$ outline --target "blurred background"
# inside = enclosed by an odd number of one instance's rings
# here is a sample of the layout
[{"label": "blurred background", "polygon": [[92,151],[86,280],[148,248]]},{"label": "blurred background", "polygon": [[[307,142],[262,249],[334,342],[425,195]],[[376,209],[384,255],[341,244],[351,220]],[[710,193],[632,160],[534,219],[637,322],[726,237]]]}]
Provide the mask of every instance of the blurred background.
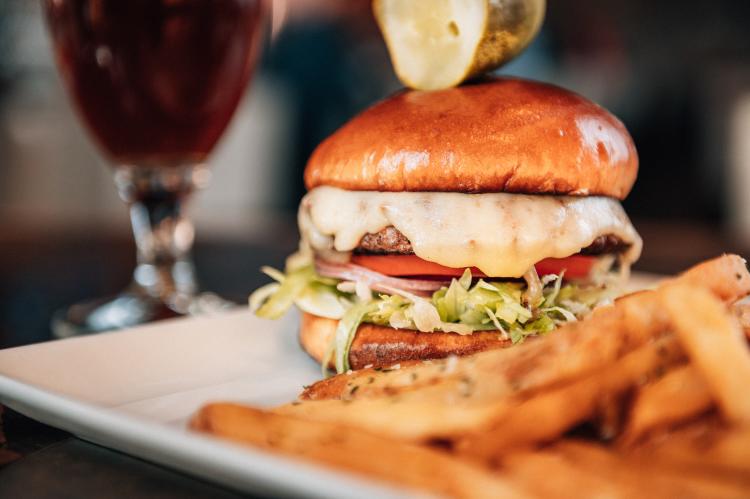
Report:
[{"label": "blurred background", "polygon": [[[726,250],[750,255],[750,145],[750,3],[746,0],[610,0],[550,0],[542,32],[529,49],[499,72],[551,82],[576,91],[606,107],[623,120],[633,136],[640,155],[640,177],[625,206],[645,240],[644,256],[636,269],[655,272],[673,272]],[[367,0],[275,0],[266,48],[250,89],[210,161],[213,175],[211,187],[195,195],[189,208],[197,229],[195,256],[200,281],[206,287],[240,303],[264,278],[256,271],[261,263],[279,265],[296,244],[295,209],[304,191],[301,174],[308,156],[319,142],[357,112],[399,88]],[[2,0],[0,7],[0,347],[49,339],[49,317],[55,309],[82,299],[114,294],[128,284],[135,257],[126,209],[116,194],[109,167],[79,122],[57,75],[38,1]]]}]

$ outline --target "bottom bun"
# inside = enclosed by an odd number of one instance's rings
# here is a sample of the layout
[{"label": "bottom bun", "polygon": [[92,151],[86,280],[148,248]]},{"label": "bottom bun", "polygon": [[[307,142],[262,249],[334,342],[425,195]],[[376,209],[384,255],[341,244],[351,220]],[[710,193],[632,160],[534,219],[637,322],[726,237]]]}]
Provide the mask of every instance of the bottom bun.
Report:
[{"label": "bottom bun", "polygon": [[[450,355],[467,355],[485,350],[509,346],[512,341],[501,339],[498,331],[482,331],[467,335],[441,332],[425,333],[412,330],[398,329],[370,324],[362,324],[358,329],[350,349],[349,360],[352,369],[360,369],[366,367],[387,367],[403,361],[445,358]],[[327,348],[332,340],[339,321],[303,313],[300,334],[300,344],[317,362],[322,362]]]}]

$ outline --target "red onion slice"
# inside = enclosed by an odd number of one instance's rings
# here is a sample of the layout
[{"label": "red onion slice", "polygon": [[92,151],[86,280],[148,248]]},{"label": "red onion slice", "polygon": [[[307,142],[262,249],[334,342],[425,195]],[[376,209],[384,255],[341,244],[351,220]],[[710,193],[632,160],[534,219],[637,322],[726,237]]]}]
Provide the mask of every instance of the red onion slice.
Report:
[{"label": "red onion slice", "polygon": [[422,296],[429,296],[442,287],[450,285],[450,281],[400,278],[390,277],[358,265],[350,263],[336,263],[316,258],[315,263],[316,272],[323,277],[328,277],[350,281],[362,281],[375,291],[391,293],[394,288]]}]

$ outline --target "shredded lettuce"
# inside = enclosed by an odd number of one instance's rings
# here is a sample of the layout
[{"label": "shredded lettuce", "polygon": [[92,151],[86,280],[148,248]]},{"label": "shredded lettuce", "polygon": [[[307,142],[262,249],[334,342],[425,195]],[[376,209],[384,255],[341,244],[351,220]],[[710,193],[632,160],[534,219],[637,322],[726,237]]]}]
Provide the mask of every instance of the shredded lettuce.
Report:
[{"label": "shredded lettuce", "polygon": [[311,263],[303,266],[292,267],[288,266],[285,273],[269,267],[263,267],[261,271],[278,282],[269,284],[260,288],[250,295],[249,300],[250,308],[260,317],[271,319],[277,319],[284,315],[292,305],[296,305],[302,310],[319,316],[336,319],[340,319],[351,304],[347,293],[339,292],[336,287],[338,280],[317,276]]},{"label": "shredded lettuce", "polygon": [[370,291],[356,284],[319,276],[310,262],[296,259],[293,264],[288,264],[285,273],[264,267],[264,272],[276,281],[257,290],[250,296],[251,307],[259,316],[272,319],[280,317],[294,304],[304,311],[315,315],[340,320],[334,338],[330,345],[324,363],[324,370],[332,359],[338,373],[349,370],[349,350],[359,325],[364,322],[396,328],[414,329],[425,332],[441,331],[468,334],[478,331],[497,331],[501,338],[510,338],[513,343],[523,342],[527,336],[548,333],[563,323],[577,320],[596,306],[612,299],[617,292],[602,284],[584,286],[576,283],[563,283],[562,276],[546,276],[540,281],[541,295],[534,304],[525,303],[526,286],[525,282],[473,279],[468,268],[459,279],[452,279],[450,285],[437,291],[428,299],[405,292],[373,295]]},{"label": "shredded lettuce", "polygon": [[333,344],[335,345],[333,350],[334,358],[334,362],[337,373],[342,373],[350,370],[349,357],[349,351],[357,330],[364,319],[367,315],[374,310],[375,306],[374,302],[360,302],[350,307],[344,314],[340,320],[336,329]]}]

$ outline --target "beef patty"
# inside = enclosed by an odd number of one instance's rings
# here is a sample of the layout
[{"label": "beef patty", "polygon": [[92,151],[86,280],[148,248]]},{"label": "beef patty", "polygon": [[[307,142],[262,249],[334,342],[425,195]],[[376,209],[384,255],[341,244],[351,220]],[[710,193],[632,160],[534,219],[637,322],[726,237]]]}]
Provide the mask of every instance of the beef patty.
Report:
[{"label": "beef patty", "polygon": [[[413,254],[413,249],[409,240],[399,231],[394,226],[389,226],[376,233],[368,233],[361,240],[354,252],[358,254],[376,254],[380,255],[393,254]],[[597,255],[623,252],[630,246],[615,235],[610,234],[601,236],[596,239],[587,247],[581,250],[580,254],[591,255]]]}]

